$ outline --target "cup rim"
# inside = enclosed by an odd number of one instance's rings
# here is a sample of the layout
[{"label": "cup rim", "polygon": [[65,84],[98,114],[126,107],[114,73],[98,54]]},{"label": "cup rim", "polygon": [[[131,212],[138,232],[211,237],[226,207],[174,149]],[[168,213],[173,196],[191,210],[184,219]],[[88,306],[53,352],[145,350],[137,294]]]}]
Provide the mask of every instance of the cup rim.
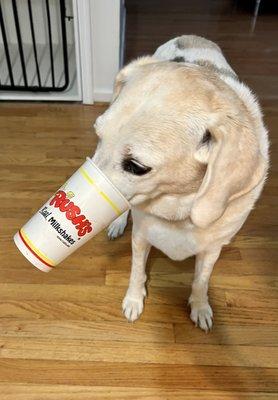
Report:
[{"label": "cup rim", "polygon": [[131,207],[129,202],[120,191],[109,179],[99,167],[94,163],[90,157],[86,157],[86,160],[89,161],[100,174],[112,187],[120,197],[124,200],[128,207],[129,210]]}]

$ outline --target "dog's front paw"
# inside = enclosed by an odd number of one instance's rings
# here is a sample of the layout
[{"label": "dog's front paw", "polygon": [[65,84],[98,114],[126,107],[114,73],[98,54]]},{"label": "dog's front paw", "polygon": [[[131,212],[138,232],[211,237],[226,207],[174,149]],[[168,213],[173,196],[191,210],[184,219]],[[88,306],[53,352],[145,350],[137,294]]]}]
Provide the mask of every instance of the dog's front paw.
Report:
[{"label": "dog's front paw", "polygon": [[137,293],[133,294],[128,291],[123,301],[122,306],[123,313],[129,322],[133,322],[139,318],[143,310],[144,306],[144,298],[146,294],[145,287],[141,294]]},{"label": "dog's front paw", "polygon": [[211,307],[208,302],[207,302],[190,301],[191,311],[190,317],[193,322],[203,330],[207,332],[212,329],[213,321],[213,312]]},{"label": "dog's front paw", "polygon": [[122,235],[123,234],[127,224],[127,220],[128,212],[125,213],[110,224],[107,230],[108,239],[113,240]]}]

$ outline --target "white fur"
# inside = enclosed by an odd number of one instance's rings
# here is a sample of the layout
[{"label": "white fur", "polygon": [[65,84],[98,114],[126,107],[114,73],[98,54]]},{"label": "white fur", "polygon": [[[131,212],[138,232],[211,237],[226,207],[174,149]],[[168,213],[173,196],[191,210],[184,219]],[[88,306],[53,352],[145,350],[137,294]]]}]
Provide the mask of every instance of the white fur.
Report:
[{"label": "white fur", "polygon": [[122,235],[124,231],[127,224],[128,215],[128,211],[124,213],[109,225],[107,232],[109,239],[112,240]]},{"label": "white fur", "polygon": [[175,40],[177,39],[173,39],[158,48],[152,57],[162,60],[170,60],[176,57],[184,57],[186,62],[191,63],[197,60],[207,60],[212,62],[219,68],[223,68],[228,70],[234,72],[233,70],[227,62],[223,54],[216,49],[206,48],[192,48],[184,50],[185,49],[178,49],[175,45]]},{"label": "white fur", "polygon": [[[211,330],[213,314],[207,296],[209,278],[223,245],[227,244],[243,224],[261,192],[265,180],[268,161],[268,139],[261,112],[255,97],[248,87],[229,74],[234,73],[221,52],[209,42],[207,48],[203,47],[204,39],[200,41],[198,48],[178,49],[174,38],[155,51],[154,57],[144,58],[129,65],[120,72],[116,82],[114,103],[97,122],[97,133],[102,139],[94,157],[95,161],[130,201],[132,205],[133,228],[132,237],[132,267],[129,287],[123,302],[123,312],[129,321],[135,321],[142,312],[146,293],[145,284],[146,279],[145,266],[151,245],[157,248],[174,260],[182,260],[196,254],[196,267],[190,300],[192,321],[203,330]],[[211,163],[217,148],[215,144],[205,150],[198,145],[206,128],[216,126],[219,137],[223,130],[222,151],[229,151],[227,143],[236,148],[237,142],[228,142],[238,134],[238,149],[245,145],[247,167],[243,165],[242,172],[252,168],[249,182],[236,193],[231,193],[230,200],[224,204],[222,213],[207,221],[205,216],[218,207],[220,199],[216,196],[221,189],[217,187],[210,193],[212,200],[202,209],[204,193],[210,184]],[[151,165],[155,173],[136,177],[123,171],[121,165],[125,153],[130,154],[146,165]],[[108,228],[109,238],[114,238],[123,232],[127,221],[126,213]],[[211,98],[211,102],[220,100],[224,111],[211,112],[210,96],[202,96],[203,86],[207,86],[208,93],[215,84],[216,100]],[[185,78],[192,83],[193,88],[188,97],[182,98],[179,91]],[[197,162],[209,165],[202,182],[194,182],[194,176],[199,177]],[[187,63],[180,67],[171,63],[157,62],[157,59],[170,60],[181,56],[185,57]],[[208,77],[208,82],[199,83],[200,93],[194,92],[194,70],[198,76],[197,82]],[[211,72],[198,64],[200,59],[209,61],[215,67]],[[232,170],[224,172],[223,188],[232,175]],[[250,167],[254,154],[259,163]],[[232,155],[236,160],[238,155],[236,151]],[[227,127],[232,133],[224,132]],[[185,91],[192,89],[185,85]]]}]

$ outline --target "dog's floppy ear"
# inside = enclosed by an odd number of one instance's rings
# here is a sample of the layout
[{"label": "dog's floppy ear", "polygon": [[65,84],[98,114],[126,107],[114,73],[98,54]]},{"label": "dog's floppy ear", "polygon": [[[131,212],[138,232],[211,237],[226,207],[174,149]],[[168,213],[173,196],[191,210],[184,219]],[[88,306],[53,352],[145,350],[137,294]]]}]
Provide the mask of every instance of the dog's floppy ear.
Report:
[{"label": "dog's floppy ear", "polygon": [[247,193],[254,188],[264,179],[267,165],[260,151],[257,137],[248,123],[239,122],[230,116],[226,116],[216,126],[209,129],[212,141],[208,152],[207,169],[202,183],[194,201],[191,211],[191,220],[197,226],[204,228],[221,217],[230,201]]},{"label": "dog's floppy ear", "polygon": [[116,77],[114,84],[114,90],[112,102],[118,97],[121,91],[124,86],[128,81],[128,80],[136,70],[138,67],[143,65],[158,62],[160,61],[155,59],[150,56],[145,56],[137,59],[131,62],[126,66],[122,69],[119,72]]}]

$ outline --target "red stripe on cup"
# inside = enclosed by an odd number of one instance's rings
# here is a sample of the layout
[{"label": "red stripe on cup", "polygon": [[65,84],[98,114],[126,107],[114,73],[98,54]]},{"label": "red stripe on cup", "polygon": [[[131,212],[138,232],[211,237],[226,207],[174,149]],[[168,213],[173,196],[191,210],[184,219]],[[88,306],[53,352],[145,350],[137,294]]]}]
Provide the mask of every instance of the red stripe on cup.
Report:
[{"label": "red stripe on cup", "polygon": [[31,247],[27,244],[22,235],[20,231],[19,230],[19,235],[21,239],[25,245],[31,252],[35,257],[39,259],[40,262],[41,260],[41,262],[49,267],[53,268],[53,266],[44,261],[42,258],[37,255]]}]

